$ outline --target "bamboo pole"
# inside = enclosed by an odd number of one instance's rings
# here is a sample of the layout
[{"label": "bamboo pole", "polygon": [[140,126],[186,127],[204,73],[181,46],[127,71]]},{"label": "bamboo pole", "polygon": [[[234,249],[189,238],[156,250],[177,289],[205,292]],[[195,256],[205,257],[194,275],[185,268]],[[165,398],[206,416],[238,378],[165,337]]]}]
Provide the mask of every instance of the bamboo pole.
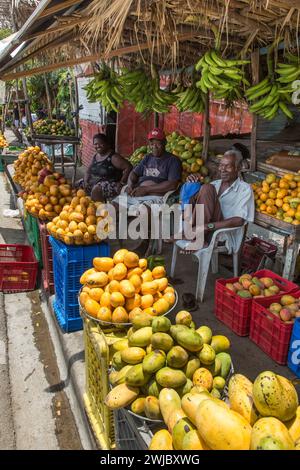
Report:
[{"label": "bamboo pole", "polygon": [[49,86],[47,78],[46,73],[43,74],[44,79],[46,94],[47,100],[48,116],[51,120],[52,118],[52,113],[51,98],[50,93]]},{"label": "bamboo pole", "polygon": [[[258,117],[256,114],[252,114],[253,120],[251,135],[251,147],[250,170],[255,171],[257,164],[257,137]],[[260,57],[258,48],[251,55],[251,64],[253,81],[253,85],[259,84],[259,63]]]}]

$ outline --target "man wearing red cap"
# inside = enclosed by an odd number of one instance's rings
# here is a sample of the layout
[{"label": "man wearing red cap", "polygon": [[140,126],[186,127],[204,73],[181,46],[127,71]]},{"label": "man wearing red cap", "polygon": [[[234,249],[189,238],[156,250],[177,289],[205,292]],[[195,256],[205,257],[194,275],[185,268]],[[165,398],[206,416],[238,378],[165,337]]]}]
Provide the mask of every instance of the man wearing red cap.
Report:
[{"label": "man wearing red cap", "polygon": [[144,157],[143,159],[131,172],[128,179],[127,194],[127,198],[121,195],[117,197],[114,201],[120,205],[126,204],[127,207],[134,206],[138,207],[143,204],[150,208],[152,204],[159,204],[163,202],[163,196],[168,192],[176,189],[181,180],[182,172],[182,167],[180,159],[165,150],[166,140],[164,132],[160,128],[155,128],[148,133],[148,145],[151,152]]}]

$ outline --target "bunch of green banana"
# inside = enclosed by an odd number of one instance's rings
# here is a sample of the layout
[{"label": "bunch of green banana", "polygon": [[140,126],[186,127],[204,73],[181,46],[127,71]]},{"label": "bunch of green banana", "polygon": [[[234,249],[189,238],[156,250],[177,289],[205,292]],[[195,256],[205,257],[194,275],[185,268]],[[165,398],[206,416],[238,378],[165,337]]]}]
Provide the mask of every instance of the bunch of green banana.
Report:
[{"label": "bunch of green banana", "polygon": [[140,162],[144,157],[147,153],[149,153],[147,146],[144,146],[137,148],[129,158],[129,162],[134,166],[135,166],[140,163]]},{"label": "bunch of green banana", "polygon": [[145,72],[140,69],[132,71],[125,69],[121,75],[119,76],[118,80],[123,90],[127,100],[138,108],[137,112],[145,112],[147,108],[146,102],[144,103],[145,98],[148,98],[150,90],[149,78]]},{"label": "bunch of green banana", "polygon": [[124,101],[124,91],[120,85],[118,81],[118,75],[114,71],[107,67],[103,67],[100,71],[89,84],[84,87],[87,93],[87,98],[89,102],[100,102],[106,110],[108,112],[112,111],[118,112]]},{"label": "bunch of green banana", "polygon": [[242,87],[245,85],[249,86],[250,85],[245,76],[245,72],[240,68],[250,62],[246,60],[231,60],[222,58],[219,52],[212,50],[205,53],[203,57],[196,63],[195,68],[197,71],[201,70],[201,79],[196,84],[197,87],[201,89],[203,93],[212,92],[215,98],[220,99],[224,99],[231,103],[236,100],[241,100],[243,96],[242,93]]},{"label": "bunch of green banana", "polygon": [[169,113],[169,107],[175,102],[177,97],[176,93],[169,92],[161,89],[160,86],[160,78],[158,72],[152,67],[151,91],[151,110],[158,113]]},{"label": "bunch of green banana", "polygon": [[280,85],[280,93],[291,95],[295,90],[294,82],[300,78],[300,61],[299,57],[294,55],[288,52],[285,57],[288,59],[290,63],[277,63],[276,73],[280,76],[277,79],[277,81]]},{"label": "bunch of green banana", "polygon": [[188,111],[198,113],[200,114],[204,112],[205,103],[204,99],[204,95],[200,89],[196,87],[195,83],[194,83],[183,91],[178,94],[178,98],[175,104],[178,110],[182,112]]},{"label": "bunch of green banana", "polygon": [[249,88],[246,92],[246,97],[250,102],[257,101],[249,107],[250,112],[257,114],[268,120],[274,119],[280,109],[287,117],[292,118],[293,116],[287,105],[291,102],[291,96],[287,92],[283,92],[279,83],[268,76],[258,84]]}]

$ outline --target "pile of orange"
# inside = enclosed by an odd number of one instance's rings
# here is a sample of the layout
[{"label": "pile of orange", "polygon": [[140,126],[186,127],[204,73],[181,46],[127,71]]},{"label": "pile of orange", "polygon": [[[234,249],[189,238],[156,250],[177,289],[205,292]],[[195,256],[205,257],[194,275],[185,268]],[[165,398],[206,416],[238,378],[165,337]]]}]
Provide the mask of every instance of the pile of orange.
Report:
[{"label": "pile of orange", "polygon": [[137,314],[145,313],[152,317],[166,314],[175,303],[175,293],[173,288],[168,285],[165,268],[157,265],[152,271],[147,268],[147,259],[139,259],[137,254],[126,249],[121,249],[116,252],[112,258],[108,257],[94,258],[93,263],[93,268],[86,271],[81,277],[80,282],[84,285],[79,297],[80,303],[89,315],[102,321],[116,323],[131,323]]},{"label": "pile of orange", "polygon": [[281,178],[279,178],[274,174],[271,173],[266,176],[265,180],[252,184],[256,206],[256,210],[260,212],[271,216],[288,223],[295,225],[300,225],[300,175],[286,174]]},{"label": "pile of orange", "polygon": [[[62,207],[60,211],[47,225],[47,230],[53,237],[58,239],[69,245],[88,245],[101,241],[97,234],[97,224],[101,222],[106,236],[109,231],[111,219],[107,211],[104,207],[102,203],[92,201],[90,197],[86,195],[85,190],[79,189],[73,198],[68,198],[67,204]],[[98,234],[101,234],[101,230],[98,230]]]},{"label": "pile of orange", "polygon": [[47,168],[49,171],[52,170],[52,164],[45,153],[41,151],[39,146],[29,147],[20,154],[19,154],[18,158],[14,163],[14,170],[15,172],[13,178],[19,185],[27,191],[30,191],[33,184],[38,182],[39,177],[38,174],[43,168]]}]

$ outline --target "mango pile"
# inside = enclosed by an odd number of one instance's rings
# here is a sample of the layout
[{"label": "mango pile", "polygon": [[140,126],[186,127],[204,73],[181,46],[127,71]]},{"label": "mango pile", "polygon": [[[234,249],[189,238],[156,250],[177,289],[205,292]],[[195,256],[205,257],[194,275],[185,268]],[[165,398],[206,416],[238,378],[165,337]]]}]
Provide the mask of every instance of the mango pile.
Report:
[{"label": "mango pile", "polygon": [[181,407],[181,396],[188,406],[197,394],[203,392],[210,396],[220,398],[231,369],[231,358],[228,352],[231,344],[226,336],[214,335],[208,326],[202,326],[196,330],[191,315],[188,311],[179,311],[176,316],[176,324],[172,325],[168,317],[152,317],[145,313],[137,314],[133,320],[133,326],[129,329],[126,339],[122,339],[112,344],[112,350],[116,351],[112,357],[113,372],[108,377],[113,387],[106,397],[105,403],[110,409],[114,409],[130,406],[132,411],[137,414],[155,420],[164,420],[171,429],[177,420],[186,416],[185,412]]},{"label": "mango pile", "polygon": [[27,147],[27,149],[19,155],[17,160],[14,163],[14,171],[13,180],[21,186],[24,190],[29,192],[33,184],[37,182],[39,178],[38,174],[42,169],[46,169],[52,172],[52,164],[45,153],[41,151],[40,146],[30,146],[32,147]]},{"label": "mango pile", "polygon": [[[271,371],[265,371],[258,375],[253,384],[245,375],[235,374],[230,378],[228,388],[228,404],[217,398],[206,390],[187,394],[182,397],[174,390],[164,387],[159,393],[158,400],[164,421],[168,429],[162,429],[155,433],[150,443],[149,450],[300,450],[300,409],[297,392],[291,381]],[[130,393],[134,394],[134,387],[130,387]]]},{"label": "mango pile", "polygon": [[[81,189],[76,192],[74,197],[67,197],[67,204],[60,208],[59,214],[54,214],[56,215],[47,225],[47,230],[53,237],[58,239],[69,245],[87,245],[99,242],[101,240],[97,235],[97,224],[104,220],[105,220],[103,229],[106,234],[109,230],[109,226],[108,219],[106,222],[107,211],[101,209],[102,203],[92,201],[90,197],[86,196],[85,191]],[[97,215],[97,210],[100,206],[99,215]]]},{"label": "mango pile", "polygon": [[74,130],[67,127],[63,120],[51,119],[39,119],[33,123],[33,129],[35,134],[51,135],[58,136],[71,136],[75,135],[75,131]]},{"label": "mango pile", "polygon": [[286,294],[280,298],[279,302],[275,302],[270,305],[268,309],[271,312],[276,316],[282,321],[288,323],[294,323],[295,319],[300,317],[300,299]]},{"label": "mango pile", "polygon": [[225,286],[228,289],[234,292],[239,296],[243,298],[253,298],[268,297],[280,294],[280,289],[274,282],[272,278],[267,277],[263,277],[259,278],[255,276],[251,276],[250,274],[244,274],[239,278],[238,282],[232,283],[226,283]]},{"label": "mango pile", "polygon": [[69,204],[72,200],[72,196],[74,192],[69,182],[65,179],[63,175],[59,173],[53,173],[47,169],[43,169],[38,173],[39,179],[30,186],[30,189],[21,193],[21,197],[25,200],[25,206],[28,212],[34,216],[42,220],[51,220],[61,213],[65,204]]},{"label": "mango pile", "polygon": [[190,137],[181,135],[174,132],[166,137],[167,141],[166,150],[173,154],[177,156],[182,160],[183,172],[183,181],[185,181],[187,176],[192,173],[201,173],[201,181],[204,183],[209,183],[210,179],[208,176],[208,169],[204,166],[204,162],[202,158],[202,154],[203,146],[199,140],[190,138]]},{"label": "mango pile", "polygon": [[140,259],[137,254],[126,249],[121,249],[114,254],[113,258],[107,257],[94,258],[93,263],[94,267],[88,270],[81,276],[80,283],[84,285],[79,297],[81,305],[89,315],[103,322],[120,323],[132,323],[137,315],[145,314],[149,319],[166,314],[174,304],[176,300],[174,290],[168,283],[165,268],[161,266],[156,266],[151,270],[147,268],[147,259]]},{"label": "mango pile", "polygon": [[267,175],[264,181],[255,183],[252,186],[254,192],[254,196],[256,204],[256,210],[264,214],[266,214],[288,223],[295,225],[300,225],[300,175],[286,174],[281,178],[276,177],[276,175],[271,173]]},{"label": "mango pile", "polygon": [[0,135],[0,148],[8,147],[8,145],[7,141],[5,137],[1,132]]}]

